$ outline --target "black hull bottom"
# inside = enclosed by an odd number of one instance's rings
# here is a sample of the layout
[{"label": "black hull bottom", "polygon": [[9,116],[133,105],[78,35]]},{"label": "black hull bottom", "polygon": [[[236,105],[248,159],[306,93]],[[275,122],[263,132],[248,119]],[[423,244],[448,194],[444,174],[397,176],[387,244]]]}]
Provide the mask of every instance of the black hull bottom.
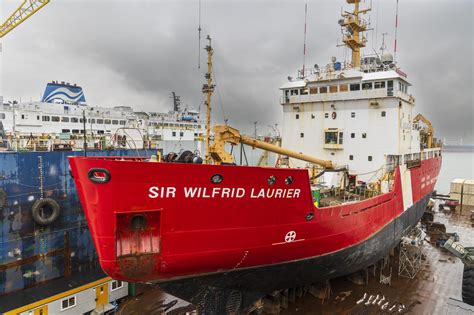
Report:
[{"label": "black hull bottom", "polygon": [[428,194],[398,217],[369,239],[359,244],[325,255],[307,259],[280,264],[221,273],[177,280],[158,284],[164,291],[204,308],[207,314],[220,314],[225,313],[225,304],[228,297],[236,291],[241,293],[243,300],[241,305],[246,307],[262,296],[275,290],[302,286],[350,274],[374,264],[388,255],[391,249],[397,246],[402,236],[421,219],[429,200],[431,194]]}]

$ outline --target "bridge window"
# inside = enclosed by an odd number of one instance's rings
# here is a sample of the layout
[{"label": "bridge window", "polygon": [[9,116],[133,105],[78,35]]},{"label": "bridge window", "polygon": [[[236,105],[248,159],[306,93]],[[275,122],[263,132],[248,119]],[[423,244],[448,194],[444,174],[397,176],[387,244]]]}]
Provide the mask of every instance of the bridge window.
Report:
[{"label": "bridge window", "polygon": [[119,124],[124,126],[126,123],[126,121],[121,120],[120,122],[121,123]]},{"label": "bridge window", "polygon": [[337,93],[338,91],[338,86],[336,85],[331,85],[333,86],[329,86],[329,92],[332,93]]},{"label": "bridge window", "polygon": [[385,81],[376,81],[378,82],[374,82],[374,89],[375,89],[385,88]]},{"label": "bridge window", "polygon": [[324,87],[320,87],[319,89],[320,93],[327,93],[327,88],[325,85]]},{"label": "bridge window", "polygon": [[342,92],[347,92],[348,90],[348,85],[346,84],[342,84],[344,85],[339,85],[339,91]]},{"label": "bridge window", "polygon": [[70,129],[62,129],[62,133],[70,133]]},{"label": "bridge window", "polygon": [[52,116],[51,119],[51,121],[55,122],[59,122],[60,121],[60,117],[58,116]]},{"label": "bridge window", "polygon": [[306,89],[300,89],[300,95],[307,95],[308,93],[308,89],[304,88]]},{"label": "bridge window", "polygon": [[367,82],[362,84],[362,89],[365,90],[371,90],[372,88],[372,82]]},{"label": "bridge window", "polygon": [[104,122],[104,120],[102,119],[97,119],[97,124],[103,124]]},{"label": "bridge window", "polygon": [[309,89],[311,95],[312,94],[317,94],[318,92],[318,88],[317,87],[313,87]]},{"label": "bridge window", "polygon": [[50,117],[48,116],[42,116],[42,121],[46,122],[50,121]]},{"label": "bridge window", "polygon": [[61,122],[69,122],[69,117],[61,117]]},{"label": "bridge window", "polygon": [[74,117],[72,117],[71,120],[71,122],[76,123],[80,122],[79,121],[79,119]]},{"label": "bridge window", "polygon": [[291,96],[296,95],[298,95],[298,90],[296,89],[292,89],[291,92]]},{"label": "bridge window", "polygon": [[[112,120],[112,124],[114,125],[118,125],[118,120]],[[155,124],[156,126],[156,123]]]},{"label": "bridge window", "polygon": [[350,91],[356,91],[360,90],[360,84],[350,84]]},{"label": "bridge window", "polygon": [[111,120],[110,119],[106,119],[105,122],[105,124],[111,124]]}]

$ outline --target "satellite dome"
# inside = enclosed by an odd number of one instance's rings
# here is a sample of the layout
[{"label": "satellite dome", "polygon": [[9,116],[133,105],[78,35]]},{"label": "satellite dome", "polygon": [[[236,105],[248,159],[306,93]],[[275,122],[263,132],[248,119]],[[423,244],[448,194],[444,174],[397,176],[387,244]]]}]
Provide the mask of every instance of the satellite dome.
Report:
[{"label": "satellite dome", "polygon": [[394,59],[393,55],[390,53],[384,53],[381,57],[382,63],[385,64],[389,64],[393,63]]}]

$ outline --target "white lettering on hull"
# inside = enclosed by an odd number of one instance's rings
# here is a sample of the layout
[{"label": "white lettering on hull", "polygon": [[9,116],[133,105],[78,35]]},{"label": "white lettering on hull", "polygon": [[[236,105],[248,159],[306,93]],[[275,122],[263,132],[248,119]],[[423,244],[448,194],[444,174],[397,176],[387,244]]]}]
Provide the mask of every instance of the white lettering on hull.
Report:
[{"label": "white lettering on hull", "polygon": [[[292,199],[299,198],[301,193],[301,189],[285,188],[251,188],[248,193],[245,188],[239,187],[229,188],[231,187],[215,187],[211,188],[207,187],[183,187],[182,194],[185,198],[242,198],[248,195],[252,199]],[[174,198],[181,192],[175,187],[169,187],[151,186],[148,191],[148,196],[150,199],[163,198]]]}]

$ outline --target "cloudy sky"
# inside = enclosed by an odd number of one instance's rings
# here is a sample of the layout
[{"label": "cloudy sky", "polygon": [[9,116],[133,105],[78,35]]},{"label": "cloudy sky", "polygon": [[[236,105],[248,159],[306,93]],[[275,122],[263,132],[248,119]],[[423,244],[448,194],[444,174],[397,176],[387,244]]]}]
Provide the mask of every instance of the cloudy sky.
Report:
[{"label": "cloudy sky", "polygon": [[[350,53],[336,46],[341,33],[337,23],[343,6],[348,7],[343,0],[284,1],[280,0],[252,1],[201,1],[201,69],[198,69],[198,0],[152,1],[52,0],[45,8],[2,40],[0,93],[7,100],[39,100],[47,81],[62,80],[83,86],[88,103],[108,106],[130,105],[137,109],[163,111],[171,108],[170,92],[174,91],[182,96],[183,103],[197,108],[203,101],[201,90],[206,64],[204,47],[206,34],[213,36],[214,66],[217,82],[217,90],[214,96],[213,120],[220,121],[227,117],[230,124],[247,131],[253,130],[253,122],[258,121],[259,131],[268,130],[268,125],[281,122],[281,107],[279,103],[279,86],[285,82],[288,75],[295,76],[303,61],[304,4],[308,3],[306,64],[308,68],[317,63],[324,66],[334,56],[341,60]],[[473,25],[474,9],[473,0],[400,0],[397,61],[414,86],[411,91],[416,97],[418,110],[431,119],[436,128],[436,135],[451,141],[462,139],[466,142],[474,142]],[[368,34],[367,54],[381,47],[382,33],[388,33],[386,37],[387,50],[393,50],[395,11],[396,0],[372,0],[374,10],[370,15],[371,24],[377,31]],[[22,0],[3,0],[0,6],[0,15],[5,18]]]}]

